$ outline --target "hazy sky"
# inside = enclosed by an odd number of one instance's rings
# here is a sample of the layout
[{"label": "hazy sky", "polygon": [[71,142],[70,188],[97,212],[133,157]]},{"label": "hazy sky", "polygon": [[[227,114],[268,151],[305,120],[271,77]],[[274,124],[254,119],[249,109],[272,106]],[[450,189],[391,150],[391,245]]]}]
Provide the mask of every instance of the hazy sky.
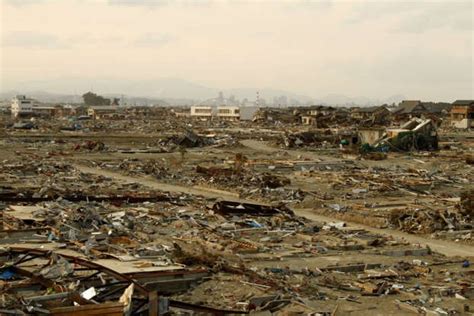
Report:
[{"label": "hazy sky", "polygon": [[473,98],[473,2],[439,1],[269,1],[183,1],[121,0],[98,1],[78,0],[1,0],[1,84],[4,89],[14,87],[25,81],[65,78],[107,78],[145,80],[165,77],[180,78],[215,88],[268,88],[283,89],[316,97],[333,93],[354,96],[385,97],[396,94],[402,94],[409,98],[429,100],[451,100],[459,98]]}]

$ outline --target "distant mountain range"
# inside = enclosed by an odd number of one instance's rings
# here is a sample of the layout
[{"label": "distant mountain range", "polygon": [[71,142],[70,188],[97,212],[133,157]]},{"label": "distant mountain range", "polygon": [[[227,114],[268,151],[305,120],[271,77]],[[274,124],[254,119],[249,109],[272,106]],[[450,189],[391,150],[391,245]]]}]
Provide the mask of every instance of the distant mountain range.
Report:
[{"label": "distant mountain range", "polygon": [[349,105],[367,106],[371,105],[399,103],[405,97],[401,95],[394,95],[382,100],[363,97],[352,97],[333,94],[318,98],[311,97],[282,90],[272,89],[243,88],[235,89],[222,89],[212,88],[181,79],[171,78],[164,78],[153,80],[87,79],[76,78],[24,82],[19,85],[5,87],[0,94],[0,99],[8,99],[17,94],[24,94],[45,102],[63,102],[78,103],[82,102],[82,94],[88,91],[92,91],[101,95],[112,97],[119,97],[124,96],[128,104],[153,104],[170,105],[191,104],[217,97],[218,93],[222,91],[225,97],[233,96],[241,100],[245,98],[254,102],[258,90],[261,98],[265,99],[267,104],[272,102],[274,97],[286,96],[288,100],[292,99],[304,104]]}]

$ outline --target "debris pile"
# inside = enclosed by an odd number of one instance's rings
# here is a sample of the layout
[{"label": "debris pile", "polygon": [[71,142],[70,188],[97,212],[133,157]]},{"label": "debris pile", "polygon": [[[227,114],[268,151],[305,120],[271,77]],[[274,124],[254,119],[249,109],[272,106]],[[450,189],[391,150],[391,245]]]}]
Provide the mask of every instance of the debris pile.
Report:
[{"label": "debris pile", "polygon": [[468,191],[462,192],[461,195],[460,200],[461,198],[460,207],[460,212],[465,216],[467,216],[474,220],[474,190],[470,190]]},{"label": "debris pile", "polygon": [[390,214],[389,223],[400,230],[412,233],[427,234],[446,230],[448,231],[468,229],[473,227],[474,222],[465,218],[458,212],[453,212],[437,210],[428,210],[416,209],[414,210],[395,210]]},{"label": "debris pile", "polygon": [[86,142],[76,144],[73,149],[76,151],[80,150],[97,151],[103,151],[105,148],[105,144],[101,142],[97,141],[93,141],[89,140],[90,141],[84,141]]},{"label": "debris pile", "polygon": [[[15,129],[6,118],[0,145],[0,315],[42,314],[63,315],[187,315],[196,314],[337,315],[406,314],[410,312],[434,315],[468,314],[474,307],[474,280],[472,251],[474,222],[474,170],[468,159],[474,144],[469,133],[456,133],[437,128],[436,120],[412,119],[398,127],[386,108],[352,110],[322,106],[285,109],[261,108],[254,122],[205,121],[186,116],[185,112],[163,107],[124,108],[114,115],[90,118],[80,109],[68,119],[42,118],[33,121],[37,129]],[[371,145],[361,145],[362,126],[366,126],[364,137]]]},{"label": "debris pile", "polygon": [[305,132],[289,134],[283,136],[282,143],[286,148],[290,148],[306,146],[315,146],[313,147],[319,146],[323,143],[334,144],[336,138],[332,134],[330,130],[326,130],[319,132]]}]

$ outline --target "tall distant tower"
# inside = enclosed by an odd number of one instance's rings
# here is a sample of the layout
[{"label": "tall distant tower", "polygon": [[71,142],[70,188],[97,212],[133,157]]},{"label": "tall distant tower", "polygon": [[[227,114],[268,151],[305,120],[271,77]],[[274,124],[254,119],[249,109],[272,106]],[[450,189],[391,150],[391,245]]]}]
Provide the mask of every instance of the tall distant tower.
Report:
[{"label": "tall distant tower", "polygon": [[217,105],[224,105],[224,98],[223,93],[221,90],[218,95],[217,101]]},{"label": "tall distant tower", "polygon": [[257,91],[256,94],[256,106],[259,107],[260,100],[259,95],[259,91]]}]

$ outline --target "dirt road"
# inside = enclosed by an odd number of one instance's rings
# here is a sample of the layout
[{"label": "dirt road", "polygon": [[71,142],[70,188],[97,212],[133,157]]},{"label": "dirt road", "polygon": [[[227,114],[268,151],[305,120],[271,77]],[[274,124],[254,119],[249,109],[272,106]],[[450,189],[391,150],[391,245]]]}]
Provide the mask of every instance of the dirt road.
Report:
[{"label": "dirt road", "polygon": [[[460,244],[450,241],[440,240],[436,240],[420,236],[410,234],[395,230],[387,229],[379,229],[368,226],[350,222],[351,223],[345,222],[352,228],[360,228],[372,232],[388,236],[392,236],[398,239],[403,239],[411,243],[430,247],[434,251],[441,253],[447,256],[451,256],[474,257],[474,247],[468,245]],[[294,211],[299,215],[315,221],[326,222],[339,222],[340,220],[335,219],[317,214],[310,209],[298,209]]]},{"label": "dirt road", "polygon": [[161,182],[149,176],[137,177],[123,175],[117,172],[109,171],[97,168],[89,167],[75,163],[73,166],[82,172],[104,176],[112,178],[117,181],[128,183],[138,183],[147,187],[166,192],[171,192],[182,193],[200,196],[213,199],[223,199],[242,202],[252,202],[239,198],[237,193],[209,188],[199,187],[189,187]]},{"label": "dirt road", "polygon": [[[218,199],[218,198],[236,201],[254,203],[262,203],[259,202],[241,199],[236,197],[235,193],[225,191],[168,184],[161,182],[150,177],[138,177],[126,176],[119,173],[91,167],[76,164],[73,166],[82,172],[105,176],[112,178],[119,182],[138,183],[151,188],[167,192],[173,192],[191,194],[213,199]],[[379,229],[354,223],[346,222],[350,227],[357,228],[362,228],[368,231],[397,238],[406,240],[407,242],[424,246],[428,246],[433,250],[448,256],[474,257],[474,247],[460,244],[451,241],[435,240],[394,230],[384,229]],[[295,209],[296,214],[318,222],[333,222],[339,220],[316,214],[310,209]]]}]

